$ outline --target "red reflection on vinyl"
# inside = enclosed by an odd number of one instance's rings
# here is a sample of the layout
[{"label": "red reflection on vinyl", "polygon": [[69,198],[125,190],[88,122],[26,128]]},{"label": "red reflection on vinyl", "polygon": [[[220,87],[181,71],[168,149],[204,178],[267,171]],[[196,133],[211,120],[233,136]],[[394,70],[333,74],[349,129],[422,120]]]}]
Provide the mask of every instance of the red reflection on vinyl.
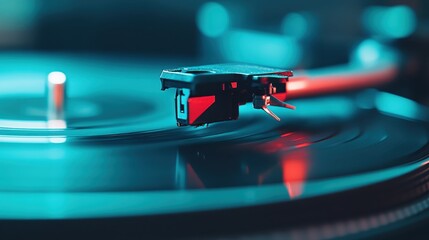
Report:
[{"label": "red reflection on vinyl", "polygon": [[309,159],[309,155],[306,149],[301,148],[293,151],[286,155],[284,155],[281,163],[283,174],[283,182],[291,198],[294,198],[301,195],[303,191],[303,189],[307,175],[308,171]]},{"label": "red reflection on vinyl", "polygon": [[305,147],[310,145],[310,142],[308,138],[305,134],[297,132],[289,132],[284,134],[280,135],[280,137],[268,142],[260,144],[258,148],[263,152],[272,154],[273,153],[277,153],[280,151],[292,150],[293,149]]},{"label": "red reflection on vinyl", "polygon": [[187,186],[187,187],[196,188],[205,188],[204,184],[194,170],[190,164],[186,164],[186,173],[187,179],[186,178]]},{"label": "red reflection on vinyl", "polygon": [[[259,149],[266,153],[279,155],[280,166],[282,173],[282,177],[283,183],[287,190],[291,199],[300,196],[303,192],[308,173],[310,161],[310,153],[307,147],[312,143],[306,134],[297,132],[289,132],[280,135],[279,137],[271,141],[259,145]],[[272,169],[259,176],[259,184],[262,184],[265,179],[268,175],[273,174]]]}]

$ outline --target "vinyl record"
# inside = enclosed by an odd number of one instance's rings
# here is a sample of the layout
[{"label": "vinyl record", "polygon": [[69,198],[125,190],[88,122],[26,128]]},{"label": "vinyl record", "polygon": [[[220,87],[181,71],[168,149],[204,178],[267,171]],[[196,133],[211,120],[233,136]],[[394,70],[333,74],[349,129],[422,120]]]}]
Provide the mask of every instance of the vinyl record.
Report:
[{"label": "vinyl record", "polygon": [[[120,64],[114,59],[90,57],[56,56],[1,55],[0,62],[10,71],[0,73],[0,207],[0,218],[14,228],[27,221],[35,221],[43,227],[52,224],[62,230],[72,230],[75,225],[100,223],[97,227],[114,225],[123,227],[124,231],[139,231],[149,234],[156,232],[160,236],[192,236],[213,231],[207,222],[214,221],[221,231],[230,234],[243,230],[263,231],[281,226],[287,228],[279,235],[292,238],[315,234],[322,238],[360,233],[394,223],[414,215],[428,207],[428,200],[420,199],[428,189],[426,176],[429,148],[428,109],[408,99],[389,93],[376,90],[367,90],[295,100],[290,102],[298,108],[294,111],[279,109],[275,111],[283,121],[276,122],[262,111],[254,109],[250,104],[241,107],[239,120],[211,124],[207,127],[177,127],[175,123],[174,92],[161,92],[159,81],[161,64],[138,60],[126,60],[127,64]],[[62,70],[68,76],[67,129],[54,129],[47,127],[44,83],[47,73],[53,70]],[[411,211],[399,206],[405,203],[415,207]],[[129,222],[146,226],[140,229]],[[29,61],[41,63],[27,65]],[[13,65],[7,60],[13,58]],[[341,220],[341,225],[334,225]]]}]

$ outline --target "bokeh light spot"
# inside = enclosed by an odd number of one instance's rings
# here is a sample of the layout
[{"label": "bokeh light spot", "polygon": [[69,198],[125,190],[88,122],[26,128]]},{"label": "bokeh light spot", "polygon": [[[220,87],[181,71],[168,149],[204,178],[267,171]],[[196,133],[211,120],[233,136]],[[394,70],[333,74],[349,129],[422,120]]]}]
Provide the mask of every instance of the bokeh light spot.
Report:
[{"label": "bokeh light spot", "polygon": [[235,30],[233,31],[229,31],[222,40],[221,52],[225,59],[229,61],[256,64],[274,67],[294,67],[301,61],[302,55],[302,46],[293,38],[278,34],[274,34],[263,32],[243,30]]},{"label": "bokeh light spot", "polygon": [[416,26],[416,18],[413,10],[407,6],[397,6],[389,9],[384,18],[385,33],[390,36],[394,38],[400,38],[409,36],[414,30]]},{"label": "bokeh light spot", "polygon": [[388,93],[384,92],[380,92],[377,96],[375,100],[375,105],[377,109],[381,112],[391,115],[412,119],[417,119],[419,116],[419,107],[417,103],[413,101],[403,97]]},{"label": "bokeh light spot", "polygon": [[303,14],[297,13],[290,13],[284,17],[281,28],[282,28],[283,33],[289,36],[300,38],[301,38],[305,37],[308,33],[309,28],[309,24],[308,20]]},{"label": "bokeh light spot", "polygon": [[365,10],[363,17],[363,22],[365,27],[371,34],[382,37],[394,39],[398,38],[402,38],[406,37],[410,35],[415,31],[417,22],[415,13],[410,7],[402,5],[399,5],[391,7],[371,7]]},{"label": "bokeh light spot", "polygon": [[197,14],[197,25],[200,31],[205,35],[209,37],[217,37],[221,35],[228,29],[230,20],[229,15],[225,7],[218,3],[214,2],[208,2],[203,5],[199,10]]},{"label": "bokeh light spot", "polygon": [[380,58],[381,57],[382,45],[376,41],[371,39],[367,39],[367,40],[362,41],[357,47],[354,53],[353,60],[358,62],[364,65],[372,65],[376,63]]}]

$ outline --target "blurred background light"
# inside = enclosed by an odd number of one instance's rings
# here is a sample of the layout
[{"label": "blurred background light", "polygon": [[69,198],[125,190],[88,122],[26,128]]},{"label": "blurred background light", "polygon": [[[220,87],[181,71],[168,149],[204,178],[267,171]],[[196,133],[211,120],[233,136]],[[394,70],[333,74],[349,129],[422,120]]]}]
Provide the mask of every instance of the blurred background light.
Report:
[{"label": "blurred background light", "polygon": [[299,38],[303,38],[309,35],[310,27],[310,20],[308,17],[301,13],[289,13],[283,18],[281,26],[282,32],[286,35],[293,37]]},{"label": "blurred background light", "polygon": [[[348,1],[336,0],[328,3],[305,0],[301,1],[248,1],[244,0],[230,1],[208,0],[179,2],[167,0],[147,1],[123,0],[67,0],[63,1],[47,0],[0,0],[0,49],[3,61],[0,71],[0,90],[1,94],[32,93],[43,94],[43,86],[47,74],[54,69],[61,69],[69,73],[78,74],[77,78],[85,78],[94,80],[111,74],[105,72],[130,72],[120,68],[107,68],[91,62],[87,64],[71,63],[67,59],[53,62],[47,60],[49,53],[100,55],[104,62],[115,62],[115,67],[122,64],[117,57],[135,56],[145,63],[154,63],[169,67],[227,62],[238,62],[294,69],[313,69],[345,64],[349,67],[374,67],[375,63],[396,57],[407,65],[401,68],[414,77],[401,78],[400,82],[404,85],[397,94],[411,97],[415,94],[429,104],[427,90],[429,85],[427,53],[429,32],[426,27],[429,17],[429,1],[371,1],[352,0]],[[84,87],[77,88],[70,86],[69,91],[73,96],[83,95],[91,90]],[[19,59],[27,59],[29,53],[37,53],[37,59],[32,57],[23,64],[15,62]],[[100,71],[88,74],[82,68],[89,68],[94,64]],[[103,81],[97,80],[97,92],[106,87]],[[23,54],[18,57],[9,56],[11,51],[18,51]],[[299,82],[290,86],[298,89],[306,86]],[[396,51],[396,56],[389,55],[392,49]],[[135,79],[142,78],[136,74]]]},{"label": "blurred background light", "polygon": [[351,53],[351,58],[349,62],[349,65],[360,67],[370,68],[382,66],[384,64],[388,64],[399,61],[401,57],[397,49],[391,47],[385,44],[382,44],[380,41],[372,39],[365,39],[356,46]]},{"label": "blurred background light", "polygon": [[278,34],[263,32],[244,30],[231,30],[223,36],[221,44],[221,50],[223,57],[229,61],[256,64],[275,67],[294,67],[300,62],[302,55],[302,49],[298,42],[293,38]]},{"label": "blurred background light", "polygon": [[221,35],[228,29],[230,20],[228,12],[225,7],[218,3],[214,2],[207,2],[201,6],[197,13],[197,25],[199,29],[205,36],[212,37],[217,37]]},{"label": "blurred background light", "polygon": [[383,46],[379,43],[376,41],[372,39],[367,39],[363,41],[357,46],[352,54],[352,62],[367,66],[373,65],[379,61],[382,53],[382,50]]},{"label": "blurred background light", "polygon": [[409,99],[396,95],[389,93],[383,92],[379,92],[375,100],[375,105],[378,110],[389,115],[393,115],[410,119],[418,119],[421,117],[420,110],[421,109],[417,103]]},{"label": "blurred background light", "polygon": [[359,108],[364,109],[373,109],[375,106],[375,99],[379,93],[380,92],[376,89],[372,88],[368,89],[367,89],[359,93],[356,97],[356,104]]},{"label": "blurred background light", "polygon": [[37,12],[37,2],[34,0],[0,0],[0,29],[6,29],[4,28],[13,29],[27,27],[31,26],[36,16]]},{"label": "blurred background light", "polygon": [[415,31],[417,22],[415,13],[410,7],[403,5],[397,5],[399,6],[387,7],[370,7],[365,10],[363,16],[363,23],[367,31],[376,36],[393,39],[400,38],[408,37]]},{"label": "blurred background light", "polygon": [[38,12],[38,1],[34,0],[0,0],[0,47],[5,46],[16,46],[25,45],[31,43],[32,39],[32,32],[34,31],[33,27],[34,27]]},{"label": "blurred background light", "polygon": [[[310,99],[304,99],[299,102],[299,106],[293,113],[287,112],[292,116],[288,116],[288,118],[299,118],[310,119],[327,117],[329,118],[346,119],[355,115],[357,108],[353,101],[348,98],[340,96],[329,96],[327,97],[322,97],[317,99],[317,101],[313,101]],[[294,104],[294,101],[289,101],[293,104]]]}]

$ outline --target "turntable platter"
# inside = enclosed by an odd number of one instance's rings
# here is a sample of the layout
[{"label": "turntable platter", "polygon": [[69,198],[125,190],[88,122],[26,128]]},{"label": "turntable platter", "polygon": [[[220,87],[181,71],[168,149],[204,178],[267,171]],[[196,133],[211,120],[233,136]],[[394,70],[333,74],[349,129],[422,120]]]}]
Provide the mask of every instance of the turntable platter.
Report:
[{"label": "turntable platter", "polygon": [[[67,55],[25,55],[1,54],[0,65],[9,71],[0,72],[0,218],[5,220],[80,219],[143,217],[183,214],[221,214],[225,212],[242,213],[246,208],[261,212],[259,206],[272,206],[279,210],[267,211],[282,216],[284,222],[298,222],[332,214],[331,218],[348,216],[353,212],[366,207],[367,211],[382,211],[377,201],[384,200],[383,208],[416,199],[426,192],[428,188],[421,188],[422,182],[417,176],[427,169],[429,132],[428,109],[410,100],[389,93],[372,90],[294,100],[297,111],[276,111],[284,121],[277,122],[247,105],[241,107],[239,121],[216,123],[206,127],[177,128],[174,119],[173,92],[163,93],[159,90],[159,74],[164,65],[137,59],[117,60],[89,56],[85,58]],[[47,73],[59,69],[66,73],[69,79],[68,127],[64,129],[49,129],[45,127],[44,79]],[[330,211],[333,202],[339,204],[347,202],[348,208],[340,212]]]}]

